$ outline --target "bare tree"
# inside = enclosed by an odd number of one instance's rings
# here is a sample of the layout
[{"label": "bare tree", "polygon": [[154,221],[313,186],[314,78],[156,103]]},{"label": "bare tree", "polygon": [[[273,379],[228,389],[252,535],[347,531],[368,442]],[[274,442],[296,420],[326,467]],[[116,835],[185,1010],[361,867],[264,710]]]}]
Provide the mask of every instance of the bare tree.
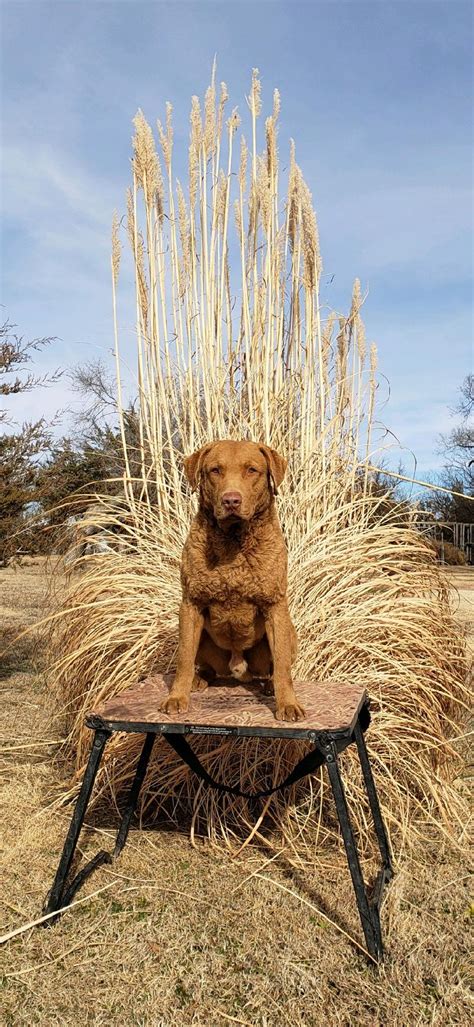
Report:
[{"label": "bare tree", "polygon": [[423,505],[442,521],[469,523],[474,521],[474,424],[473,420],[474,406],[474,375],[468,374],[464,379],[459,389],[460,397],[457,404],[451,411],[453,417],[457,416],[461,419],[448,433],[439,436],[439,452],[445,459],[444,467],[433,483],[451,491],[432,492]]},{"label": "bare tree", "polygon": [[[0,563],[4,563],[18,548],[27,528],[28,511],[38,507],[41,499],[41,491],[38,479],[41,458],[50,449],[52,441],[51,428],[43,417],[36,421],[19,424],[8,419],[7,412],[4,408],[0,413],[0,423],[11,430],[0,433]],[[28,367],[33,354],[52,342],[52,338],[39,338],[28,342],[14,333],[15,326],[6,320],[0,327],[0,394],[4,396],[19,395],[40,386],[52,385],[63,373],[59,370],[47,375],[36,375]]]},{"label": "bare tree", "polygon": [[[33,353],[38,351],[55,341],[54,337],[38,338],[25,342],[23,337],[15,334],[14,330],[16,326],[7,320],[0,327],[0,395],[7,396],[27,392],[39,386],[47,386],[56,383],[64,372],[59,369],[49,374],[40,376],[36,375],[29,369],[25,376],[18,373],[30,363]],[[7,422],[7,410],[0,410],[0,422]]]},{"label": "bare tree", "polygon": [[[463,381],[459,390],[460,398],[452,413],[461,417],[461,422],[454,426],[448,434],[440,436],[440,451],[445,457],[445,464],[442,484],[446,483],[450,487],[470,497],[474,496],[474,374],[468,374]],[[474,520],[474,508],[471,502],[470,507],[470,519]]]},{"label": "bare tree", "polygon": [[101,360],[97,359],[76,366],[67,374],[73,391],[81,397],[85,404],[81,410],[73,415],[80,430],[87,434],[91,431],[97,431],[104,426],[104,421],[117,420],[117,409],[116,386],[114,376]]},{"label": "bare tree", "polygon": [[474,412],[474,373],[468,373],[459,389],[461,397],[453,411],[454,414],[459,414],[465,421],[472,416]]}]

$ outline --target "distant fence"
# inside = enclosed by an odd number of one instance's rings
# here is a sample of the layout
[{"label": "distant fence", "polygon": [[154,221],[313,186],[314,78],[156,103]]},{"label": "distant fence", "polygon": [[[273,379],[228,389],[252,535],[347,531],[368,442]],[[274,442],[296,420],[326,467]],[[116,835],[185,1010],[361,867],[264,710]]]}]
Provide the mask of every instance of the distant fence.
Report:
[{"label": "distant fence", "polygon": [[[441,543],[445,542],[449,542],[465,553],[466,560],[470,564],[474,564],[474,523],[433,521],[417,521],[416,526],[421,533],[428,536]],[[441,557],[443,562],[443,553],[441,549]]]}]

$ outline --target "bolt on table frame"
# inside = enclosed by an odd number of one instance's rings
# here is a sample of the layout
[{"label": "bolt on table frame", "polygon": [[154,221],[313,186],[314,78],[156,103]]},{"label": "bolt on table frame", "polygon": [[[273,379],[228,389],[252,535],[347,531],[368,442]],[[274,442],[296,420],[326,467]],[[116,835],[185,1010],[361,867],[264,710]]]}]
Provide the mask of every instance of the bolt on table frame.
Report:
[{"label": "bolt on table frame", "polygon": [[[157,735],[162,735],[182,758],[213,787],[251,798],[281,790],[322,764],[327,768],[367,949],[371,957],[378,962],[383,956],[380,910],[385,887],[393,876],[391,853],[364,737],[370,718],[368,699],[363,687],[345,686],[341,707],[341,685],[332,697],[332,708],[327,708],[331,698],[331,683],[295,682],[296,690],[307,711],[306,719],[295,723],[279,722],[274,719],[270,701],[249,686],[213,686],[204,692],[193,694],[190,711],[178,722],[158,711],[170,685],[169,677],[158,675],[123,693],[86,718],[87,726],[95,731],[90,754],[53,884],[45,904],[46,914],[57,912],[46,924],[54,922],[92,872],[104,863],[111,863],[119,856],[125,844]],[[298,739],[312,743],[313,748],[300,761],[285,781],[256,795],[248,795],[210,778],[187,743],[185,737],[203,734]],[[101,850],[69,881],[69,874],[79,837],[107,741],[115,731],[144,734],[145,738],[118,830],[113,852]],[[356,745],[382,863],[371,893],[365,885],[339,764],[339,754],[351,744]]]}]

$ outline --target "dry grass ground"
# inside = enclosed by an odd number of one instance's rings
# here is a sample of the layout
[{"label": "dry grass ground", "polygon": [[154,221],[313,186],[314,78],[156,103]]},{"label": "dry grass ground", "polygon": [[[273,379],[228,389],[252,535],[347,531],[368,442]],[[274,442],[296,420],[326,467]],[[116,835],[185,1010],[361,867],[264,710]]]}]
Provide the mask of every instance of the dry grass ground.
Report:
[{"label": "dry grass ground", "polygon": [[[192,848],[186,833],[134,829],[116,868],[102,868],[84,889],[84,896],[105,889],[76,907],[51,929],[36,928],[23,934],[3,947],[1,984],[4,1024],[84,1024],[222,1027],[234,1023],[260,1027],[356,1025],[403,1027],[414,1024],[465,1025],[472,1020],[468,991],[469,900],[467,870],[461,855],[426,844],[415,855],[397,854],[397,872],[382,912],[388,955],[382,968],[376,970],[338,928],[360,940],[360,932],[344,856],[340,850],[322,850],[318,869],[304,875],[285,857],[250,846],[236,859],[212,851],[205,845]],[[16,645],[5,660],[2,687],[2,896],[4,929],[13,928],[37,917],[56,867],[69,816],[67,810],[51,809],[51,797],[64,772],[54,758],[62,722],[53,718],[41,668],[41,639],[38,634]],[[46,597],[46,580],[41,566],[0,570],[2,622],[7,639],[40,617]],[[453,573],[460,592],[459,616],[474,641],[474,569]],[[91,853],[113,834],[114,816],[98,813],[81,841],[84,851]]]}]

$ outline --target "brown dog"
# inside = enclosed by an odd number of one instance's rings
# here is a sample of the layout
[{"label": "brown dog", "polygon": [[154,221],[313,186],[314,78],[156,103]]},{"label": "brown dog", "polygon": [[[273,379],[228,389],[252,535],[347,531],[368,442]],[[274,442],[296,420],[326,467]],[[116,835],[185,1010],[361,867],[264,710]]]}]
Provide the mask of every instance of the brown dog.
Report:
[{"label": "brown dog", "polygon": [[274,494],[286,471],[286,460],[270,447],[250,442],[218,441],[206,445],[184,460],[185,471],[192,488],[200,488],[200,503],[183,550],[181,577],[183,595],[179,619],[179,638],[176,676],[164,708],[169,715],[187,711],[191,691],[205,687],[212,678],[232,675],[242,681],[254,677],[273,678],[277,719],[294,721],[306,715],[296,700],[291,677],[291,667],[296,656],[297,636],[287,606],[287,552],[276,511]]}]

